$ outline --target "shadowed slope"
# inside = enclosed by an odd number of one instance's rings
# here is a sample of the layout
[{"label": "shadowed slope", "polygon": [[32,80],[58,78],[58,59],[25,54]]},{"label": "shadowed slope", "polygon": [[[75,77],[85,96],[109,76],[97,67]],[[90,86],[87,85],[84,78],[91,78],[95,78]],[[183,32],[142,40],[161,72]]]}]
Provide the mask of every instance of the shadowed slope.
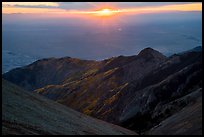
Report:
[{"label": "shadowed slope", "polygon": [[190,104],[177,113],[173,115],[166,119],[156,126],[150,130],[147,134],[160,135],[198,135],[202,135],[202,94],[201,90],[203,89],[200,89],[194,92],[195,96],[197,95],[197,99],[196,99]]},{"label": "shadowed slope", "polygon": [[65,57],[63,58],[52,58],[42,59],[35,62],[29,65],[11,70],[7,73],[3,74],[4,79],[8,80],[28,90],[32,90],[43,87],[50,84],[59,84],[63,82],[63,80],[68,78],[71,76],[78,74],[78,75],[89,69],[98,65],[99,64],[97,61],[85,60],[76,59],[76,58]]},{"label": "shadowed slope", "polygon": [[2,90],[3,100],[2,109],[3,113],[2,118],[2,126],[3,134],[19,134],[17,135],[24,134],[55,134],[78,135],[78,134],[82,135],[86,134],[90,135],[95,134],[102,134],[106,135],[111,134],[116,134],[120,135],[127,134],[136,134],[136,133],[112,124],[99,120],[90,117],[75,111],[55,102],[54,102],[36,94],[37,93],[32,93],[25,91],[18,87],[4,80],[2,82]]}]

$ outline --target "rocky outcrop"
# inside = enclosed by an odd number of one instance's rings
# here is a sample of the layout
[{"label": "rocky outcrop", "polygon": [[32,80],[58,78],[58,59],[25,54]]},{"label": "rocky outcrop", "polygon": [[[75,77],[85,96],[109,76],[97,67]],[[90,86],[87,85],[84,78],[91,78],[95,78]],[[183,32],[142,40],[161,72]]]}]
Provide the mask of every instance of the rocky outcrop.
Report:
[{"label": "rocky outcrop", "polygon": [[[123,111],[122,115],[121,115],[120,119],[123,124],[123,126],[128,127],[131,129],[137,129],[137,131],[143,129],[143,131],[147,130],[172,115],[176,113],[183,108],[189,104],[192,103],[195,98],[193,94],[195,90],[202,88],[202,69],[201,64],[197,63],[190,65],[170,76],[158,83],[147,87],[141,90],[136,91],[135,94],[132,94],[133,98]],[[141,120],[140,124],[135,122]]]}]

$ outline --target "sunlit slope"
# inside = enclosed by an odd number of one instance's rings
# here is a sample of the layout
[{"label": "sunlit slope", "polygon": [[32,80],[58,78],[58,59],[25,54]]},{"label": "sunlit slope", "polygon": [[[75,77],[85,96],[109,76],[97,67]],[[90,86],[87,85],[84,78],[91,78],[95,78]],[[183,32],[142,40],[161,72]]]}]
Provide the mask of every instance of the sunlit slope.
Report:
[{"label": "sunlit slope", "polygon": [[2,128],[3,134],[19,134],[17,135],[24,134],[57,134],[76,135],[81,134],[79,135],[90,134],[102,134],[106,135],[111,134],[116,135],[116,134],[120,135],[127,134],[136,134],[136,133],[120,127],[100,120],[94,119],[90,117],[75,111],[64,106],[54,102],[36,94],[37,93],[31,93],[24,90],[4,80],[2,82],[2,100],[3,98],[2,107]]}]

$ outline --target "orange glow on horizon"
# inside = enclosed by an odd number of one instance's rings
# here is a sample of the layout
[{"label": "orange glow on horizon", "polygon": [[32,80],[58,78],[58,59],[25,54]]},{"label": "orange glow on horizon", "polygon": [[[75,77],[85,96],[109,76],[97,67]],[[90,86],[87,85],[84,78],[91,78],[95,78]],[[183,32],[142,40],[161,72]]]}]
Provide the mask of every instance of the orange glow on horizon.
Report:
[{"label": "orange glow on horizon", "polygon": [[115,10],[107,8],[105,8],[95,11],[95,15],[98,16],[111,16],[116,14],[120,11],[116,10]]},{"label": "orange glow on horizon", "polygon": [[108,17],[117,14],[122,13],[131,14],[150,13],[160,12],[171,11],[202,11],[202,3],[192,3],[190,4],[184,4],[168,5],[162,6],[148,7],[132,8],[122,9],[118,9],[106,7],[105,6],[102,8],[98,10],[84,10],[86,11],[80,10],[68,10],[57,8],[36,8],[32,7],[32,8],[10,6],[8,7],[2,7],[2,13],[4,14],[23,13],[21,14],[26,13],[30,14],[31,13],[36,14],[40,13],[41,14],[50,14],[48,13],[55,14],[74,15],[82,15],[86,14],[89,15],[93,15],[103,17]]},{"label": "orange glow on horizon", "polygon": [[26,8],[12,7],[8,7],[4,8],[3,6],[2,11],[2,13],[7,14],[13,14],[17,13],[24,14],[36,14],[41,13],[39,14],[44,13],[60,13],[65,12],[65,11],[61,9],[57,9],[41,8]]},{"label": "orange glow on horizon", "polygon": [[175,11],[202,11],[202,3],[195,3],[191,4],[183,4],[171,5],[159,6],[155,7],[151,7],[135,8],[125,9],[121,9],[121,12],[126,13],[151,13],[160,12]]}]

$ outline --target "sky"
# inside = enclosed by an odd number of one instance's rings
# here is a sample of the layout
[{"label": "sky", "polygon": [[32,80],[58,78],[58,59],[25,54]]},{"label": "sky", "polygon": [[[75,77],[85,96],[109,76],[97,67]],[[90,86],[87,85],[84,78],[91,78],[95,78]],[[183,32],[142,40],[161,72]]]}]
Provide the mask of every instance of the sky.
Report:
[{"label": "sky", "polygon": [[104,9],[102,8],[107,8],[112,9],[112,12],[121,13],[130,13],[135,14],[147,12],[150,13],[154,12],[175,11],[202,11],[202,3],[200,2],[147,2],[2,2],[2,13],[6,14],[19,13],[41,13],[64,14],[68,15],[72,14],[98,14],[97,10]]},{"label": "sky", "polygon": [[7,71],[18,66],[23,66],[28,64],[37,58],[37,59],[53,57],[63,57],[68,56],[83,59],[101,60],[115,56],[125,55],[126,56],[136,55],[144,48],[150,47],[166,55],[169,55],[187,50],[202,45],[202,2],[2,2],[2,37],[3,69]]}]

